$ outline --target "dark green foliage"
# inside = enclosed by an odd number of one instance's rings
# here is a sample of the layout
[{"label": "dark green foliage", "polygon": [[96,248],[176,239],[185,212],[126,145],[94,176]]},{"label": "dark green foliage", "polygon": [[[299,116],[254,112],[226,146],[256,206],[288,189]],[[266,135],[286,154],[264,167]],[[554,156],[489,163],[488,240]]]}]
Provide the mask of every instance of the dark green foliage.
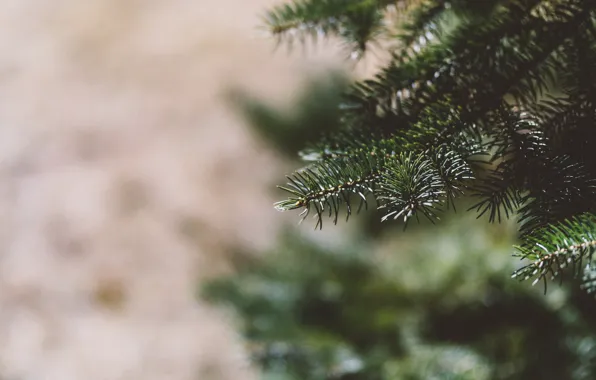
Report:
[{"label": "dark green foliage", "polygon": [[386,208],[387,212],[383,219],[391,218],[396,219],[402,216],[406,223],[408,218],[415,214],[421,213],[432,221],[436,216],[432,210],[435,203],[439,203],[444,192],[441,180],[437,168],[432,167],[431,161],[426,159],[424,154],[416,155],[409,153],[402,153],[386,164],[387,170],[381,179],[377,196],[383,203],[380,208]]},{"label": "dark green foliage", "polygon": [[[584,273],[588,276],[587,281],[591,277],[592,267],[594,263],[593,255],[596,250],[596,217],[591,214],[586,214],[575,217],[564,222],[549,225],[530,234],[526,237],[523,245],[517,247],[517,254],[524,259],[530,259],[532,263],[516,271],[513,277],[520,277],[524,279],[535,278],[535,282],[543,279],[546,288],[546,278],[560,276],[566,267],[571,267],[576,276],[581,277]],[[585,284],[589,287],[589,281]]]},{"label": "dark green foliage", "polygon": [[[316,247],[300,239],[293,238],[281,249],[280,254],[262,266],[250,266],[238,280],[224,279],[210,284],[204,292],[209,299],[228,302],[239,310],[245,321],[245,334],[254,345],[254,358],[270,371],[277,370],[294,375],[299,379],[349,378],[349,374],[361,372],[364,364],[378,367],[389,353],[401,352],[399,334],[391,320],[383,316],[391,316],[394,305],[401,303],[400,299],[395,297],[394,286],[377,278],[374,267],[362,257],[351,255],[339,255]],[[370,359],[365,364],[362,359],[366,356]]]},{"label": "dark green foliage", "polygon": [[593,379],[596,375],[596,306],[570,281],[545,297],[536,289],[505,279],[502,271],[512,270],[513,261],[508,253],[514,231],[505,224],[488,230],[477,223],[472,216],[433,227],[432,234],[419,229],[401,237],[398,243],[384,238],[373,243],[359,237],[345,241],[346,248],[328,249],[294,235],[286,235],[280,247],[260,260],[239,267],[239,273],[210,283],[203,290],[204,297],[236,311],[254,361],[264,369],[265,379],[320,380],[466,379],[473,380],[491,379],[524,380]]},{"label": "dark green foliage", "polygon": [[281,5],[269,11],[265,17],[267,28],[281,41],[292,43],[294,38],[299,38],[303,43],[306,36],[313,38],[335,35],[343,38],[349,48],[358,53],[363,53],[367,48],[367,44],[381,33],[383,29],[383,10],[393,3],[393,1],[383,0],[298,0],[289,4]]},{"label": "dark green foliage", "polygon": [[316,210],[317,226],[322,228],[323,214],[328,210],[330,216],[334,215],[334,222],[337,223],[340,207],[345,203],[347,219],[352,214],[351,200],[353,196],[360,197],[359,212],[363,204],[367,205],[367,197],[373,190],[372,184],[380,174],[377,169],[382,158],[375,156],[366,156],[356,160],[342,157],[332,160],[326,161],[319,165],[295,173],[292,177],[288,177],[289,181],[287,187],[280,187],[294,196],[287,200],[276,203],[276,209],[283,210],[304,208],[303,215],[307,217],[312,208]]},{"label": "dark green foliage", "polygon": [[340,116],[339,107],[342,92],[346,90],[349,80],[343,75],[336,72],[325,72],[324,76],[320,74],[309,80],[303,90],[298,94],[298,98],[292,102],[292,107],[290,111],[282,112],[275,107],[264,103],[245,93],[237,90],[230,93],[230,99],[237,108],[256,131],[282,153],[294,157],[296,151],[303,149],[307,143],[312,143],[321,137],[321,134],[328,134],[337,133],[340,129]]},{"label": "dark green foliage", "polygon": [[291,193],[290,199],[276,204],[280,210],[304,209],[305,215],[314,210],[317,227],[321,227],[323,215],[330,215],[336,223],[340,208],[345,207],[349,216],[353,209],[352,200],[364,203],[373,198],[384,213],[382,220],[423,216],[434,221],[460,195],[477,197],[472,209],[496,222],[517,214],[522,246],[531,251],[539,250],[543,233],[564,225],[573,227],[559,230],[568,240],[586,238],[586,219],[596,214],[596,34],[596,0],[422,0],[418,1],[350,0],[288,0],[287,4],[273,9],[267,18],[270,31],[280,37],[312,35],[339,36],[356,55],[366,52],[370,42],[382,41],[392,55],[388,63],[370,79],[354,83],[346,92],[340,107],[340,131],[333,133],[302,151],[308,165],[290,176],[290,184],[282,188]]},{"label": "dark green foliage", "polygon": [[473,174],[467,161],[455,151],[443,145],[436,148],[432,148],[415,155],[411,153],[402,153],[387,164],[387,170],[380,181],[377,197],[382,203],[380,207],[388,210],[382,220],[390,218],[396,219],[401,217],[406,223],[411,216],[420,213],[432,221],[438,219],[435,210],[438,204],[442,204],[446,201],[452,204],[454,196],[461,192],[461,187],[465,180],[473,179]]},{"label": "dark green foliage", "polygon": [[315,162],[290,176],[288,185],[280,187],[293,195],[289,199],[276,203],[276,208],[283,210],[303,208],[304,218],[314,209],[318,227],[322,227],[323,217],[327,212],[336,224],[340,207],[345,205],[348,218],[353,210],[352,202],[355,197],[359,203],[357,211],[368,204],[367,197],[373,195],[381,208],[388,209],[385,218],[403,218],[405,222],[419,211],[429,219],[437,219],[435,208],[453,204],[454,197],[462,193],[465,181],[473,178],[471,166],[475,156],[482,153],[478,138],[471,136],[467,128],[458,128],[461,122],[456,111],[447,109],[442,102],[426,114],[424,121],[432,124],[433,128],[424,128],[420,123],[405,131],[397,133],[389,138],[379,138],[372,141],[350,135],[339,134],[329,139],[326,143],[313,146],[302,152],[302,156]]}]

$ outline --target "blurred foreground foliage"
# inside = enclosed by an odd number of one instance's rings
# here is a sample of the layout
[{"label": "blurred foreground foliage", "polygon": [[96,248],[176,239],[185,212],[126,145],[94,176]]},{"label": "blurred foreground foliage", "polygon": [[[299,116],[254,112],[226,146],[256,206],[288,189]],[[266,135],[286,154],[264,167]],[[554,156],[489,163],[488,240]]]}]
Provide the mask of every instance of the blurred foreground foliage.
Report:
[{"label": "blurred foreground foliage", "polygon": [[210,301],[226,306],[236,315],[253,358],[264,370],[264,380],[303,380],[471,379],[596,379],[596,304],[570,279],[561,287],[553,286],[545,297],[538,287],[532,288],[503,276],[503,270],[512,270],[517,261],[511,258],[510,250],[515,228],[510,224],[489,230],[472,218],[450,216],[450,223],[414,230],[407,234],[386,233],[374,241],[358,235],[336,247],[313,242],[296,233],[286,232],[277,249],[257,260],[240,264],[235,275],[213,281],[203,288],[203,296]]}]

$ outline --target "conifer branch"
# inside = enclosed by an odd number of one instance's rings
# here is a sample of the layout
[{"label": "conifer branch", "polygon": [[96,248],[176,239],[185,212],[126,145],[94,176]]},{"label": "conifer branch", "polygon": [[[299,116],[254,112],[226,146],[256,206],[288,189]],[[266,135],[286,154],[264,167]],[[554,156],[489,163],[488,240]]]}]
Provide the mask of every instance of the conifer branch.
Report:
[{"label": "conifer branch", "polygon": [[294,0],[290,3],[278,6],[269,11],[265,17],[265,22],[268,29],[280,41],[291,42],[298,37],[303,43],[306,37],[310,37],[314,39],[322,37],[337,36],[341,37],[355,53],[363,53],[367,48],[367,44],[381,34],[384,28],[384,10],[390,5],[395,4],[397,0]]},{"label": "conifer branch", "polygon": [[298,209],[304,209],[302,213],[303,219],[307,217],[311,209],[315,210],[316,228],[322,228],[322,217],[326,213],[337,223],[341,207],[346,206],[346,221],[352,213],[352,196],[361,201],[357,211],[368,205],[367,198],[370,194],[380,204],[379,209],[388,209],[382,220],[403,217],[404,221],[420,212],[429,219],[438,219],[436,211],[446,205],[453,204],[455,197],[463,194],[466,181],[474,178],[470,165],[464,156],[446,145],[436,147],[414,153],[397,153],[381,149],[362,152],[356,155],[319,161],[299,171],[288,177],[288,185],[278,187],[292,195],[288,199],[275,203],[276,210],[283,211]]},{"label": "conifer branch", "polygon": [[344,157],[336,159],[322,161],[314,164],[287,177],[289,181],[286,186],[279,186],[279,188],[291,194],[290,198],[276,203],[275,208],[280,211],[284,211],[303,208],[302,221],[309,215],[311,209],[315,209],[317,222],[315,228],[322,228],[324,213],[329,212],[329,217],[333,217],[336,225],[342,205],[346,206],[346,221],[352,213],[352,199],[355,195],[361,202],[356,212],[359,212],[363,206],[368,206],[367,196],[373,193],[376,182],[380,176],[380,165],[382,157],[371,155],[362,155],[357,159]]},{"label": "conifer branch", "polygon": [[420,213],[433,222],[439,219],[437,211],[445,205],[453,204],[454,196],[463,194],[463,188],[465,181],[473,179],[473,174],[468,163],[460,155],[444,146],[417,154],[411,152],[398,154],[387,166],[387,170],[382,175],[379,187],[376,193],[381,203],[380,209],[386,209],[387,213],[383,216],[382,221],[401,218],[406,224],[410,217],[415,216]]},{"label": "conifer branch", "polygon": [[[346,205],[351,215],[350,196],[358,196],[365,205],[367,197],[374,198],[385,213],[381,220],[396,219],[408,220],[421,214],[434,222],[438,217],[438,212],[451,205],[456,197],[471,194],[480,199],[472,206],[481,216],[487,214],[491,222],[517,215],[522,243],[517,254],[534,262],[516,272],[516,276],[546,279],[547,275],[557,276],[564,265],[581,266],[593,254],[596,207],[596,84],[596,0],[494,0],[490,2],[422,0],[400,15],[401,29],[395,34],[391,61],[371,79],[356,82],[347,93],[341,106],[342,132],[319,141],[301,154],[310,166],[290,176],[290,184],[284,188],[291,198],[276,205],[281,210],[304,208],[303,213],[316,210],[317,226],[321,228],[323,212],[329,212],[336,223],[339,206]],[[284,8],[276,8],[271,15],[271,31],[282,37],[299,30],[339,35],[357,51],[361,51],[377,32],[384,34],[382,18],[389,6],[400,2],[376,0],[296,0]],[[596,271],[585,271],[588,286],[596,287]],[[369,15],[359,19],[356,14]]]},{"label": "conifer branch", "polygon": [[585,270],[590,270],[594,264],[593,255],[596,250],[596,216],[592,214],[583,214],[559,223],[552,224],[526,236],[522,245],[516,247],[516,256],[533,262],[514,272],[513,277],[522,280],[534,279],[533,285],[542,280],[546,288],[547,277],[554,278],[561,275],[566,268],[570,268],[574,276],[582,275]]},{"label": "conifer branch", "polygon": [[382,221],[403,217],[403,221],[407,223],[408,219],[419,212],[432,221],[438,218],[435,211],[445,193],[441,179],[436,169],[432,167],[431,162],[422,155],[415,155],[411,152],[401,154],[389,163],[387,170],[384,174],[377,194],[382,204],[380,209],[387,209],[387,213],[383,216]]}]

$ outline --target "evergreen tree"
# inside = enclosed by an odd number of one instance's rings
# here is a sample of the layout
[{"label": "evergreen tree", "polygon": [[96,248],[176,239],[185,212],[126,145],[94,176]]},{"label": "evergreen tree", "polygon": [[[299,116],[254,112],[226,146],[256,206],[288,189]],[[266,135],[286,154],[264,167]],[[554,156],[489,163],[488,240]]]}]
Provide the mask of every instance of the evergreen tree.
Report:
[{"label": "evergreen tree", "polygon": [[397,238],[389,231],[379,238],[352,235],[333,248],[316,243],[296,234],[284,234],[278,247],[264,255],[237,255],[234,274],[208,282],[200,292],[208,300],[229,308],[246,340],[253,363],[262,368],[264,380],[431,380],[435,379],[480,380],[484,379],[530,380],[590,380],[596,378],[596,304],[571,279],[545,296],[538,289],[508,280],[502,273],[512,269],[514,263],[508,254],[515,230],[512,222],[490,228],[476,222],[473,214],[461,214],[449,216],[448,222],[434,228],[431,235],[424,227]]},{"label": "evergreen tree", "polygon": [[301,209],[304,218],[312,213],[316,220],[315,228],[321,228],[327,215],[336,223],[342,213],[347,218],[373,200],[384,214],[382,220],[426,218],[434,222],[463,195],[477,198],[471,209],[495,222],[517,214],[521,242],[515,252],[528,264],[514,272],[515,277],[543,282],[566,273],[584,278],[584,288],[596,290],[596,270],[592,269],[596,240],[596,149],[592,147],[596,140],[596,0],[288,0],[287,4],[272,8],[265,19],[269,30],[283,43],[308,37],[333,36],[341,38],[352,57],[361,58],[377,43],[389,52],[390,60],[373,78],[355,83],[345,92],[340,109],[341,130],[329,134],[300,152],[307,165],[289,176],[287,185],[280,187],[289,193],[289,198],[275,204],[279,210]]}]

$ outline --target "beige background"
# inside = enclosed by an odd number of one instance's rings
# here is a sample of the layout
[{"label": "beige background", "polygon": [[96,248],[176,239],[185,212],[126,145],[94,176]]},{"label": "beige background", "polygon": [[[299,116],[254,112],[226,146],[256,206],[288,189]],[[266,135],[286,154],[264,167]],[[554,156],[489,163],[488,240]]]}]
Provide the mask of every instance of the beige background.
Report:
[{"label": "beige background", "polygon": [[176,379],[251,379],[251,373],[238,338],[223,315],[196,300],[197,281],[226,269],[226,252],[239,246],[260,249],[272,244],[282,217],[272,209],[271,180],[280,177],[279,157],[255,139],[222,98],[231,85],[251,89],[265,98],[291,100],[307,73],[331,65],[335,50],[327,48],[308,55],[273,52],[273,42],[258,32],[259,14],[274,1],[249,0],[1,0],[0,5],[0,378],[14,380]]}]

